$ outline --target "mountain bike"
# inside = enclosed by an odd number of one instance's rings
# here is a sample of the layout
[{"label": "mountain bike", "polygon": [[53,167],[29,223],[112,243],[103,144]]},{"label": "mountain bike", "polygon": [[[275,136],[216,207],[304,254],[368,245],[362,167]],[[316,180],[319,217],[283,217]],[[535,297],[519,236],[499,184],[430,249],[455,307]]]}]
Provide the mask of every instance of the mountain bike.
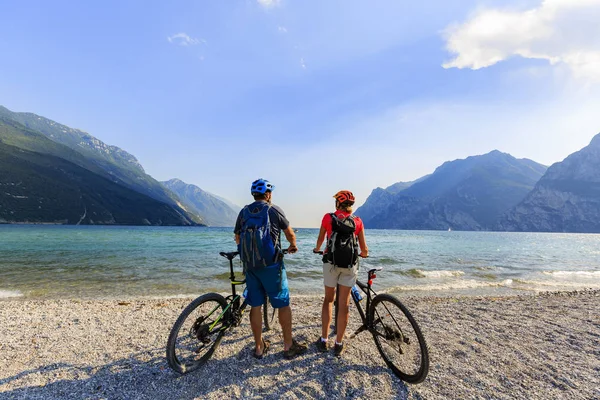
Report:
[{"label": "mountain bike", "polygon": [[[220,343],[227,330],[240,325],[247,303],[236,291],[236,287],[246,283],[245,279],[241,280],[236,279],[233,266],[233,259],[240,253],[236,252],[220,252],[219,254],[229,260],[231,289],[231,295],[225,297],[217,293],[211,293],[205,294],[193,300],[182,312],[172,328],[167,342],[166,355],[169,366],[175,371],[182,374],[196,370],[210,358]],[[269,330],[273,322],[275,309],[269,317],[269,303],[266,295],[263,307],[263,314],[264,330]]]},{"label": "mountain bike", "polygon": [[[357,280],[356,284],[351,291],[351,296],[362,321],[362,325],[352,334],[347,338],[352,339],[358,334],[366,330],[372,334],[378,350],[387,365],[397,377],[408,383],[421,383],[426,377],[429,370],[429,358],[428,349],[422,331],[414,318],[407,308],[395,297],[389,294],[377,294],[372,288],[373,280],[377,277],[376,273],[384,269],[380,267],[368,270],[366,284]],[[336,289],[335,309],[335,322],[337,330],[338,298]],[[363,298],[358,288],[366,295],[365,310],[361,305]],[[317,253],[322,255],[323,251]]]}]

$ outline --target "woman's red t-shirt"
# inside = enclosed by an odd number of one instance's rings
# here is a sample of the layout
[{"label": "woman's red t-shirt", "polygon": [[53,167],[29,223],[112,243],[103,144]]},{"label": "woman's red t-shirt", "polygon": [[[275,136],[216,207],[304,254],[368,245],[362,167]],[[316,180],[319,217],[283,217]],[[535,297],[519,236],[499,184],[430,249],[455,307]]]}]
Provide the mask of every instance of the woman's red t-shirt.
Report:
[{"label": "woman's red t-shirt", "polygon": [[[331,235],[332,231],[332,218],[329,212],[323,216],[322,225],[326,230],[327,234],[327,239],[329,239]],[[363,223],[359,216],[354,216],[355,225],[356,225],[355,231],[355,235],[358,235],[364,228]],[[339,219],[344,219],[351,215],[351,213],[345,212],[337,209],[334,213]]]}]

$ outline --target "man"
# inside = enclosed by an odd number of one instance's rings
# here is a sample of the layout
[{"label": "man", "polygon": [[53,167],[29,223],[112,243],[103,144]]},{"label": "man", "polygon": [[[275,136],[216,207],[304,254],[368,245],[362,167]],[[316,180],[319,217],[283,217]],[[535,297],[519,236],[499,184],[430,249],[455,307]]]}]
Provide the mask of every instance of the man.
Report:
[{"label": "man", "polygon": [[[294,232],[282,209],[271,203],[272,193],[275,186],[268,181],[263,179],[258,179],[251,184],[251,193],[255,201],[247,206],[239,213],[234,230],[235,238],[244,267],[246,277],[247,301],[251,307],[250,316],[250,321],[255,343],[254,357],[261,359],[268,351],[270,343],[262,338],[262,307],[266,293],[274,309],[278,309],[279,322],[282,328],[284,343],[284,358],[290,359],[307,351],[307,346],[303,343],[296,342],[292,336],[292,318],[286,272],[283,261],[280,240],[282,230],[289,244],[288,253],[292,254],[297,252],[296,239]],[[267,247],[261,242],[258,247],[255,243],[247,244],[249,240],[260,241],[259,232],[267,232],[270,236]],[[272,262],[262,254],[258,257],[254,252],[268,251],[269,246],[273,252]],[[257,257],[265,265],[255,266]],[[264,226],[256,226],[256,221],[263,221]],[[266,216],[263,220],[256,216]]]}]

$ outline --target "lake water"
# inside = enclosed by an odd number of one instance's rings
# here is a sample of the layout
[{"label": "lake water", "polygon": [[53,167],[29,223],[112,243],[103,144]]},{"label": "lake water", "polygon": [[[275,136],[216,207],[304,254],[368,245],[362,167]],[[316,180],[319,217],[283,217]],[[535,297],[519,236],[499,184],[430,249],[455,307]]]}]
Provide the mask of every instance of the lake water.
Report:
[{"label": "lake water", "polygon": [[[76,226],[0,225],[0,298],[101,298],[193,296],[210,291],[228,292],[228,261],[218,255],[219,251],[235,251],[232,228]],[[600,288],[600,235],[550,233],[524,233],[367,230],[366,235],[371,257],[361,262],[360,278],[364,279],[368,268],[383,267],[376,280],[376,290],[419,295],[476,294],[513,294],[552,290],[571,290],[587,288]],[[285,261],[292,292],[299,294],[322,293],[321,258],[312,253],[318,229],[300,229],[297,233],[300,252],[286,257]],[[241,275],[241,267],[237,261],[236,269]]]}]

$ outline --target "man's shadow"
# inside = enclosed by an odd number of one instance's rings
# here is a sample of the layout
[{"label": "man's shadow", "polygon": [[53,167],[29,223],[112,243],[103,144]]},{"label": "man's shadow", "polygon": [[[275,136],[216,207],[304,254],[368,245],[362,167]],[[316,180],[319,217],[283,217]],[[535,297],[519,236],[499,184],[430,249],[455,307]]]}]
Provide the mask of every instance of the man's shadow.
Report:
[{"label": "man's shadow", "polygon": [[[393,398],[407,399],[409,394],[406,385],[383,366],[370,366],[354,363],[352,359],[344,360],[322,354],[311,348],[307,353],[292,360],[284,360],[281,353],[269,354],[259,361],[252,357],[253,344],[248,344],[241,352],[221,359],[211,359],[196,371],[183,375],[176,374],[168,367],[164,354],[164,349],[155,349],[133,354],[129,357],[99,366],[80,366],[64,363],[51,364],[21,372],[11,377],[0,379],[0,399],[60,398],[65,399],[190,399],[211,397],[224,398],[267,398],[278,399],[283,397],[302,398],[379,398],[378,393],[369,391],[360,384],[350,387],[342,378],[352,372],[357,372],[362,379],[367,380],[391,378]],[[39,382],[39,375],[51,377],[62,375],[68,377],[40,386],[26,385],[29,380]],[[284,378],[272,379],[272,384],[257,385],[252,382],[258,379],[268,379],[284,373]],[[20,388],[5,390],[1,386],[19,384]]]}]

